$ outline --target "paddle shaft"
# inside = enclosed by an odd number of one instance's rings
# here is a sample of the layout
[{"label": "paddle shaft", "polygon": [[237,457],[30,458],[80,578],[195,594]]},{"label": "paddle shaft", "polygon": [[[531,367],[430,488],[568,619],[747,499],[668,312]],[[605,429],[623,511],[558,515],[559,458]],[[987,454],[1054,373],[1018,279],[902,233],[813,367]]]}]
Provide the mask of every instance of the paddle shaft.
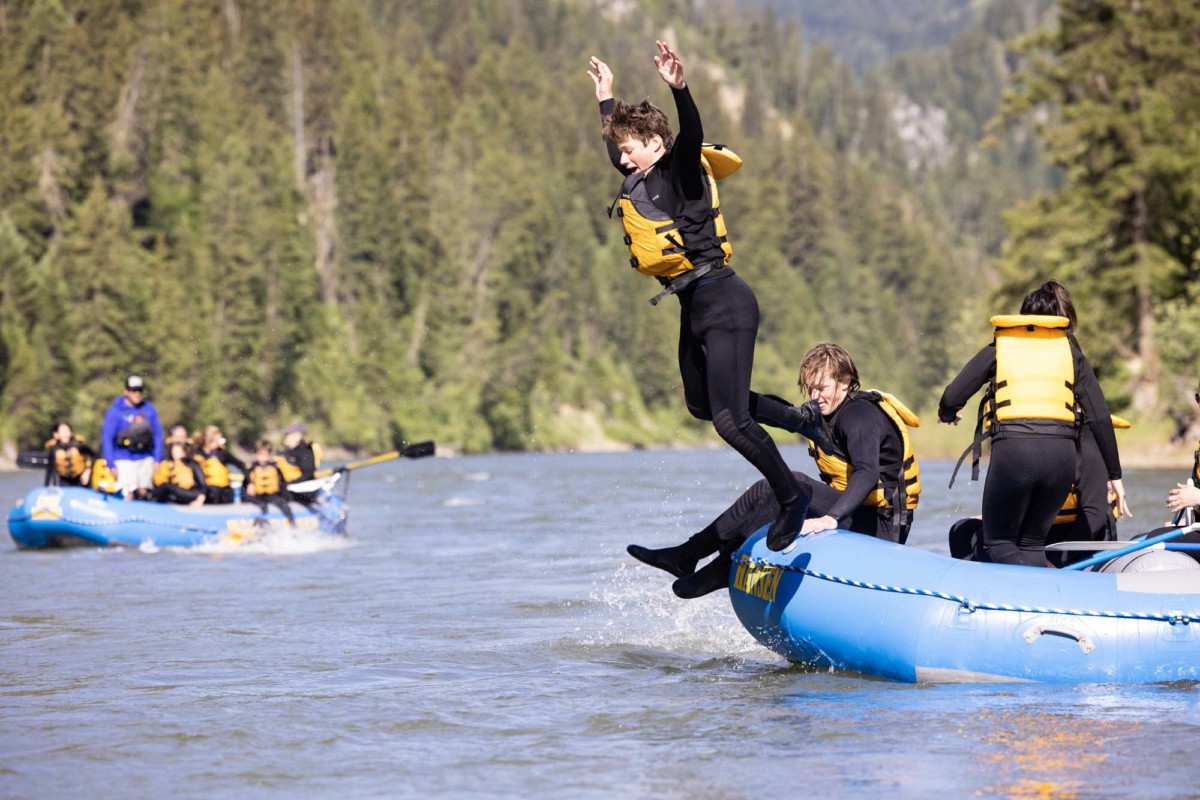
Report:
[{"label": "paddle shaft", "polygon": [[[1049,552],[1090,552],[1110,551],[1138,542],[1120,541],[1108,541],[1104,542],[1088,541],[1074,541],[1070,542],[1063,542],[1047,545],[1045,549]],[[1194,551],[1200,551],[1200,543],[1182,543],[1168,542],[1146,548],[1148,550],[1163,550],[1189,552]]]},{"label": "paddle shaft", "polygon": [[1172,531],[1138,542],[1134,542],[1127,546],[1114,550],[1099,553],[1091,557],[1064,567],[1065,570],[1079,570],[1115,559],[1130,553],[1144,550],[1160,543],[1169,541],[1194,530],[1197,526],[1190,526]]},{"label": "paddle shaft", "polygon": [[315,478],[325,477],[337,471],[347,471],[377,464],[403,457],[408,458],[419,458],[433,455],[436,448],[434,441],[425,441],[409,445],[397,451],[393,451],[375,456],[359,461],[350,463],[336,469],[332,468],[319,470],[314,473]]},{"label": "paddle shaft", "polygon": [[[341,467],[339,469],[347,471],[377,464],[396,459],[400,457],[399,451],[393,451],[356,462],[352,462]],[[315,471],[314,477],[320,478],[333,474],[336,469],[330,468]]]}]

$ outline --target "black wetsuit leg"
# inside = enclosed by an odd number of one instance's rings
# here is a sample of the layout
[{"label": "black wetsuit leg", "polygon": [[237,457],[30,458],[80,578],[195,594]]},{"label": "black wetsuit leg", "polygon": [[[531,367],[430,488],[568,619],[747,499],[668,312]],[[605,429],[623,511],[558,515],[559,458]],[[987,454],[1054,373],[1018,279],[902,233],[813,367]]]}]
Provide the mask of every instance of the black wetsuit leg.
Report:
[{"label": "black wetsuit leg", "polygon": [[268,505],[273,505],[280,509],[290,524],[294,526],[295,522],[293,513],[290,507],[288,499],[281,494],[273,494],[269,495],[250,495],[245,499],[257,506],[266,514]]},{"label": "black wetsuit leg", "polygon": [[154,502],[177,504],[189,504],[203,494],[200,490],[192,489],[186,489],[170,484],[163,484],[151,490],[150,497]]},{"label": "black wetsuit leg", "polygon": [[1079,483],[1079,510],[1073,535],[1075,540],[1112,541],[1117,539],[1116,523],[1108,499],[1108,474],[1097,441],[1089,426],[1083,429],[1081,440],[1081,473]]},{"label": "black wetsuit leg", "polygon": [[1065,500],[1075,475],[1076,447],[1073,439],[1051,436],[1006,437],[993,441],[982,503],[983,528],[982,533],[983,549],[991,562],[1043,567],[1047,565],[1044,549],[1049,529]]},{"label": "black wetsuit leg", "polygon": [[232,487],[227,486],[223,487],[211,486],[206,487],[206,502],[213,505],[222,504],[232,504],[234,500]]},{"label": "black wetsuit leg", "polygon": [[679,348],[679,363],[688,411],[697,418],[712,421],[719,435],[753,465],[769,482],[776,499],[781,503],[792,503],[800,493],[799,486],[771,438],[751,416],[749,408],[750,387],[759,314],[757,301],[751,288],[734,273],[717,279],[704,281],[679,293],[681,313]]},{"label": "black wetsuit leg", "polygon": [[[721,550],[735,550],[752,534],[775,519],[779,511],[779,505],[767,480],[760,480],[754,484],[699,534],[719,542]],[[907,536],[907,529],[900,531],[893,530],[890,511],[862,505],[848,517],[837,521],[840,528],[903,544]],[[834,507],[841,495],[839,491],[800,472],[792,472],[797,481],[811,491],[812,499],[806,515],[810,518],[824,516]]]},{"label": "black wetsuit leg", "polygon": [[769,483],[764,479],[757,482],[750,487],[729,507],[703,530],[701,534],[715,538],[719,543],[720,549],[732,551],[741,545],[749,536],[762,527],[771,523],[779,513],[779,505]]}]

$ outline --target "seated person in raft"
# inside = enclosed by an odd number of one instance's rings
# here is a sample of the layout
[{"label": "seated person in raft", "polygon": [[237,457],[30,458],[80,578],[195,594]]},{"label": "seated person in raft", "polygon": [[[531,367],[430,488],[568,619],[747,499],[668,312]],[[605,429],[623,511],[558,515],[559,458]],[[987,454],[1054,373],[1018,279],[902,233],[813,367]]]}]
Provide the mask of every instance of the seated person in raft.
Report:
[{"label": "seated person in raft", "polygon": [[[1178,484],[1167,493],[1166,507],[1173,515],[1172,524],[1177,525],[1188,523],[1189,516],[1196,521],[1200,521],[1200,445],[1198,445],[1194,458],[1192,471],[1185,483]],[[1200,544],[1200,533],[1188,533],[1175,540],[1180,543]],[[1200,406],[1200,391],[1196,391],[1194,398],[1196,402]],[[1200,553],[1192,552],[1193,556],[1200,558]]]},{"label": "seated person in raft", "polygon": [[290,524],[294,526],[294,517],[289,504],[289,495],[283,468],[288,463],[281,457],[274,457],[272,444],[267,439],[259,439],[255,446],[255,460],[250,466],[244,489],[245,500],[259,506],[265,515],[268,505],[274,505],[280,509]]},{"label": "seated person in raft", "polygon": [[45,445],[48,457],[44,486],[87,486],[90,477],[91,465],[96,455],[93,449],[85,443],[82,438],[76,437],[70,424],[64,420],[56,425],[53,436]]},{"label": "seated person in raft", "polygon": [[161,462],[156,469],[153,478],[152,500],[163,503],[185,504],[193,506],[203,505],[205,501],[205,480],[202,467],[195,458],[190,445],[176,442],[169,445],[169,458]]},{"label": "seated person in raft", "polygon": [[[787,406],[788,414],[772,409],[779,426],[806,436],[823,482],[819,482],[798,471],[794,475],[812,491],[812,501],[800,535],[839,528],[904,544],[907,538],[920,492],[919,472],[907,428],[919,426],[919,419],[895,397],[879,391],[861,391],[857,369],[848,352],[838,344],[824,343],[811,347],[801,363],[799,383],[813,399],[798,408]],[[727,586],[733,553],[753,532],[774,520],[778,512],[777,500],[766,481],[757,482],[703,530],[677,546],[654,550],[632,544],[626,549],[634,558],[677,576],[672,589],[681,598],[696,598]],[[716,552],[717,557],[696,572],[697,562]]]},{"label": "seated person in raft", "polygon": [[226,449],[226,439],[218,426],[209,425],[195,436],[197,461],[201,463],[205,476],[207,487],[206,495],[208,504],[229,504],[234,502],[235,495],[231,483],[230,467],[235,468],[241,472],[244,484],[248,471],[247,466],[239,459]]},{"label": "seated person in raft", "polygon": [[[297,420],[289,424],[284,430],[283,448],[280,454],[281,461],[278,462],[288,483],[310,481],[315,477],[316,471],[320,466],[322,451],[319,445],[307,439],[307,426],[302,422]],[[317,499],[317,492],[291,492],[291,499],[305,505],[309,505]]]}]

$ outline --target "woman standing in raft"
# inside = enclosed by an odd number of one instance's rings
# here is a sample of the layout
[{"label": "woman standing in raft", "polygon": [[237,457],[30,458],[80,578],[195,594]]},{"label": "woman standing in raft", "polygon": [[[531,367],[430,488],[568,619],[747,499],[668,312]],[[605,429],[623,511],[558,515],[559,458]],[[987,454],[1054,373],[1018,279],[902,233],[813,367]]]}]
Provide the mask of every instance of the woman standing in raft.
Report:
[{"label": "woman standing in raft", "polygon": [[972,359],[943,392],[938,413],[940,422],[956,424],[965,402],[985,384],[989,386],[980,407],[980,425],[970,450],[977,451],[982,439],[990,436],[992,452],[982,500],[982,542],[978,560],[1041,567],[1048,566],[1044,550],[1049,529],[1063,505],[1075,477],[1081,424],[1077,411],[1089,422],[1107,471],[1109,489],[1115,496],[1119,512],[1129,517],[1117,446],[1108,406],[1091,367],[1071,332],[1077,317],[1067,288],[1053,279],[1026,296],[1019,315],[991,317],[995,339]]},{"label": "woman standing in raft", "polygon": [[673,135],[665,113],[647,100],[632,106],[613,99],[613,74],[606,64],[593,56],[589,72],[600,107],[604,136],[612,164],[626,177],[617,202],[635,268],[662,281],[666,289],[652,303],[667,294],[677,294],[681,304],[678,356],[686,404],[693,417],[712,421],[718,434],[761,472],[768,482],[781,508],[768,533],[768,545],[780,551],[795,538],[805,517],[812,494],[795,479],[771,438],[756,421],[785,424],[787,405],[749,391],[760,309],[752,289],[726,265],[732,253],[719,209],[714,169],[725,175],[737,167],[727,161],[714,167],[709,158],[737,160],[717,149],[702,148],[703,132],[700,116],[684,80],[681,58],[661,40],[654,60],[661,78],[671,87],[679,119],[679,134]]}]

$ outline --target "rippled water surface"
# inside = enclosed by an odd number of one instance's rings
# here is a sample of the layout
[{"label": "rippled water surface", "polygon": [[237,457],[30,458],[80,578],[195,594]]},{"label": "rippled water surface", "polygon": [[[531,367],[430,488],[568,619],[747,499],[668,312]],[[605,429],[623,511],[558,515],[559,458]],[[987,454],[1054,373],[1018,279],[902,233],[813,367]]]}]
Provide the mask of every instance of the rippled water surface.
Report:
[{"label": "rippled water surface", "polygon": [[[457,798],[1058,797],[1186,798],[1200,796],[1195,744],[1200,736],[1200,687],[1192,683],[1148,686],[913,686],[797,668],[757,645],[738,623],[723,592],[690,603],[673,597],[669,577],[628,559],[625,544],[672,545],[701,527],[756,477],[735,454],[721,450],[590,455],[514,455],[394,462],[353,474],[349,539],[296,538],[234,549],[17,552],[7,538],[0,548],[0,798],[421,797]],[[951,494],[944,489],[950,464],[923,464],[925,493],[911,544],[943,552],[946,527],[977,508],[980,485],[960,482]],[[1143,470],[1126,475],[1138,523],[1160,524],[1162,498],[1179,474]],[[40,474],[0,474],[0,498],[10,503],[39,481]],[[800,448],[784,448],[790,464],[811,465]]]}]

